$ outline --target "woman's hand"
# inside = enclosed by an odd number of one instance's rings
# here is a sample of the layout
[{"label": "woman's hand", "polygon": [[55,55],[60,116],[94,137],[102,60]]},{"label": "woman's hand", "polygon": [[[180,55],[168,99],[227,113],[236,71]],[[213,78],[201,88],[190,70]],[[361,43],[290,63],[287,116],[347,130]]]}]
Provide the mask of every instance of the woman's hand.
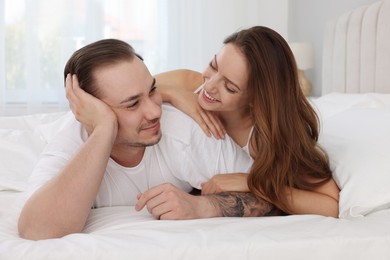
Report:
[{"label": "woman's hand", "polygon": [[66,78],[66,96],[69,102],[70,107],[77,120],[85,126],[90,135],[96,127],[100,126],[106,127],[111,121],[114,125],[114,128],[117,129],[117,119],[115,114],[109,106],[99,99],[91,95],[80,88],[76,75],[72,75],[68,74]]},{"label": "woman's hand", "polygon": [[215,113],[205,110],[199,105],[198,100],[198,95],[194,93],[184,89],[177,89],[174,96],[171,97],[171,104],[188,115],[195,120],[206,134],[209,138],[212,134],[216,139],[223,139],[226,132],[221,121]]},{"label": "woman's hand", "polygon": [[233,174],[219,174],[212,177],[208,182],[204,183],[201,185],[202,191],[202,195],[213,194],[221,192],[230,191],[249,192],[249,189],[247,184],[247,180],[248,174],[244,173],[235,173]]}]

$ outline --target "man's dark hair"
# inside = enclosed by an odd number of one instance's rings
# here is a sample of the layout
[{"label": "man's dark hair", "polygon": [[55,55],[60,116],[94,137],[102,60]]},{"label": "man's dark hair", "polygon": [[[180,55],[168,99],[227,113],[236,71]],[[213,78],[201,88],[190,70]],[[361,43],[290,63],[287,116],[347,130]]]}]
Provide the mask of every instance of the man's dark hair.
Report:
[{"label": "man's dark hair", "polygon": [[69,73],[77,76],[81,88],[88,93],[89,93],[96,97],[99,97],[99,90],[96,86],[93,76],[93,72],[99,67],[116,63],[125,60],[130,61],[135,57],[142,59],[137,53],[136,55],[134,48],[126,42],[116,39],[103,39],[87,45],[74,52],[68,61],[64,69],[64,80]]}]

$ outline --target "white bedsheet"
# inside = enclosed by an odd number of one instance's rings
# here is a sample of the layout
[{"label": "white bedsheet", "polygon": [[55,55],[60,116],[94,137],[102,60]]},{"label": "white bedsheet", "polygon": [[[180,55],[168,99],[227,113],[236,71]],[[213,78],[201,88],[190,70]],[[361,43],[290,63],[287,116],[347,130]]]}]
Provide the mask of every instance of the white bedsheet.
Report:
[{"label": "white bedsheet", "polygon": [[[328,149],[337,182],[343,189],[340,194],[340,210],[343,214],[340,219],[329,218],[313,215],[304,215],[280,217],[248,218],[220,218],[183,221],[163,221],[153,219],[146,211],[136,212],[133,207],[118,207],[93,209],[83,233],[69,235],[60,239],[54,239],[39,241],[30,241],[19,238],[17,231],[17,222],[21,206],[20,200],[30,171],[14,171],[21,174],[15,177],[11,171],[21,160],[25,163],[24,167],[31,168],[44,144],[62,124],[62,114],[47,115],[18,118],[0,118],[0,127],[5,135],[0,135],[2,144],[11,144],[15,153],[21,152],[18,158],[13,160],[10,156],[0,156],[0,201],[0,259],[16,260],[21,259],[166,259],[293,259],[368,259],[373,260],[390,259],[390,166],[390,103],[390,94],[340,94],[334,93],[313,100],[313,104],[319,111],[322,125],[320,142]],[[25,147],[26,141],[37,136],[41,138],[39,145]],[[372,147],[381,149],[378,154],[368,153]],[[387,145],[379,146],[369,140],[382,141]],[[0,153],[7,153],[7,147],[0,147]],[[346,151],[350,155],[339,161]],[[364,139],[363,146],[354,146]]]},{"label": "white bedsheet", "polygon": [[328,218],[314,215],[258,218],[219,218],[184,221],[163,221],[155,220],[146,212],[137,212],[131,207],[118,207],[94,209],[89,217],[84,233],[69,235],[63,238],[39,241],[29,241],[17,237],[16,224],[18,208],[13,202],[20,197],[20,193],[3,192],[0,197],[0,259],[14,260],[19,259],[135,259],[242,259],[327,259],[370,259],[381,260],[390,259],[390,210],[384,210],[368,216],[351,220]]}]

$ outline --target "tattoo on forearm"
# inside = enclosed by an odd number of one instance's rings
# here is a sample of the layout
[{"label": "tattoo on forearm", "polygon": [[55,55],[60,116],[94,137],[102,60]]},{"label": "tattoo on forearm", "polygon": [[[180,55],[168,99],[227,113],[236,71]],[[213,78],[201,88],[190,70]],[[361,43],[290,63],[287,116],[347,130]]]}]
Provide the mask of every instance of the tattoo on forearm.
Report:
[{"label": "tattoo on forearm", "polygon": [[218,194],[208,195],[210,201],[219,212],[221,216],[226,217],[248,217],[271,216],[282,215],[282,212],[275,207],[270,203],[266,201],[257,198],[252,194],[248,192],[223,192]]}]

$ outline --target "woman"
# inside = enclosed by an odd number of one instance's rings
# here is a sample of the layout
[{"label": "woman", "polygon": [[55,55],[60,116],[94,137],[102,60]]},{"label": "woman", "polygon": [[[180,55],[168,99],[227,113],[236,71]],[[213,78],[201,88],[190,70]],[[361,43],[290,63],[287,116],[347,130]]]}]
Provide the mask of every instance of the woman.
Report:
[{"label": "woman", "polygon": [[225,39],[223,48],[211,61],[203,73],[204,81],[198,91],[198,95],[194,94],[194,87],[200,85],[202,80],[196,72],[181,70],[157,75],[157,84],[164,100],[171,103],[197,120],[208,135],[212,132],[217,138],[222,138],[225,132],[229,135],[255,159],[249,174],[218,175],[202,186],[202,194],[231,190],[240,191],[250,190],[255,195],[272,203],[285,212],[291,214],[316,214],[337,217],[339,190],[333,179],[326,153],[318,145],[319,125],[317,115],[301,91],[295,59],[286,41],[276,32],[266,27],[258,26],[234,33]]}]

